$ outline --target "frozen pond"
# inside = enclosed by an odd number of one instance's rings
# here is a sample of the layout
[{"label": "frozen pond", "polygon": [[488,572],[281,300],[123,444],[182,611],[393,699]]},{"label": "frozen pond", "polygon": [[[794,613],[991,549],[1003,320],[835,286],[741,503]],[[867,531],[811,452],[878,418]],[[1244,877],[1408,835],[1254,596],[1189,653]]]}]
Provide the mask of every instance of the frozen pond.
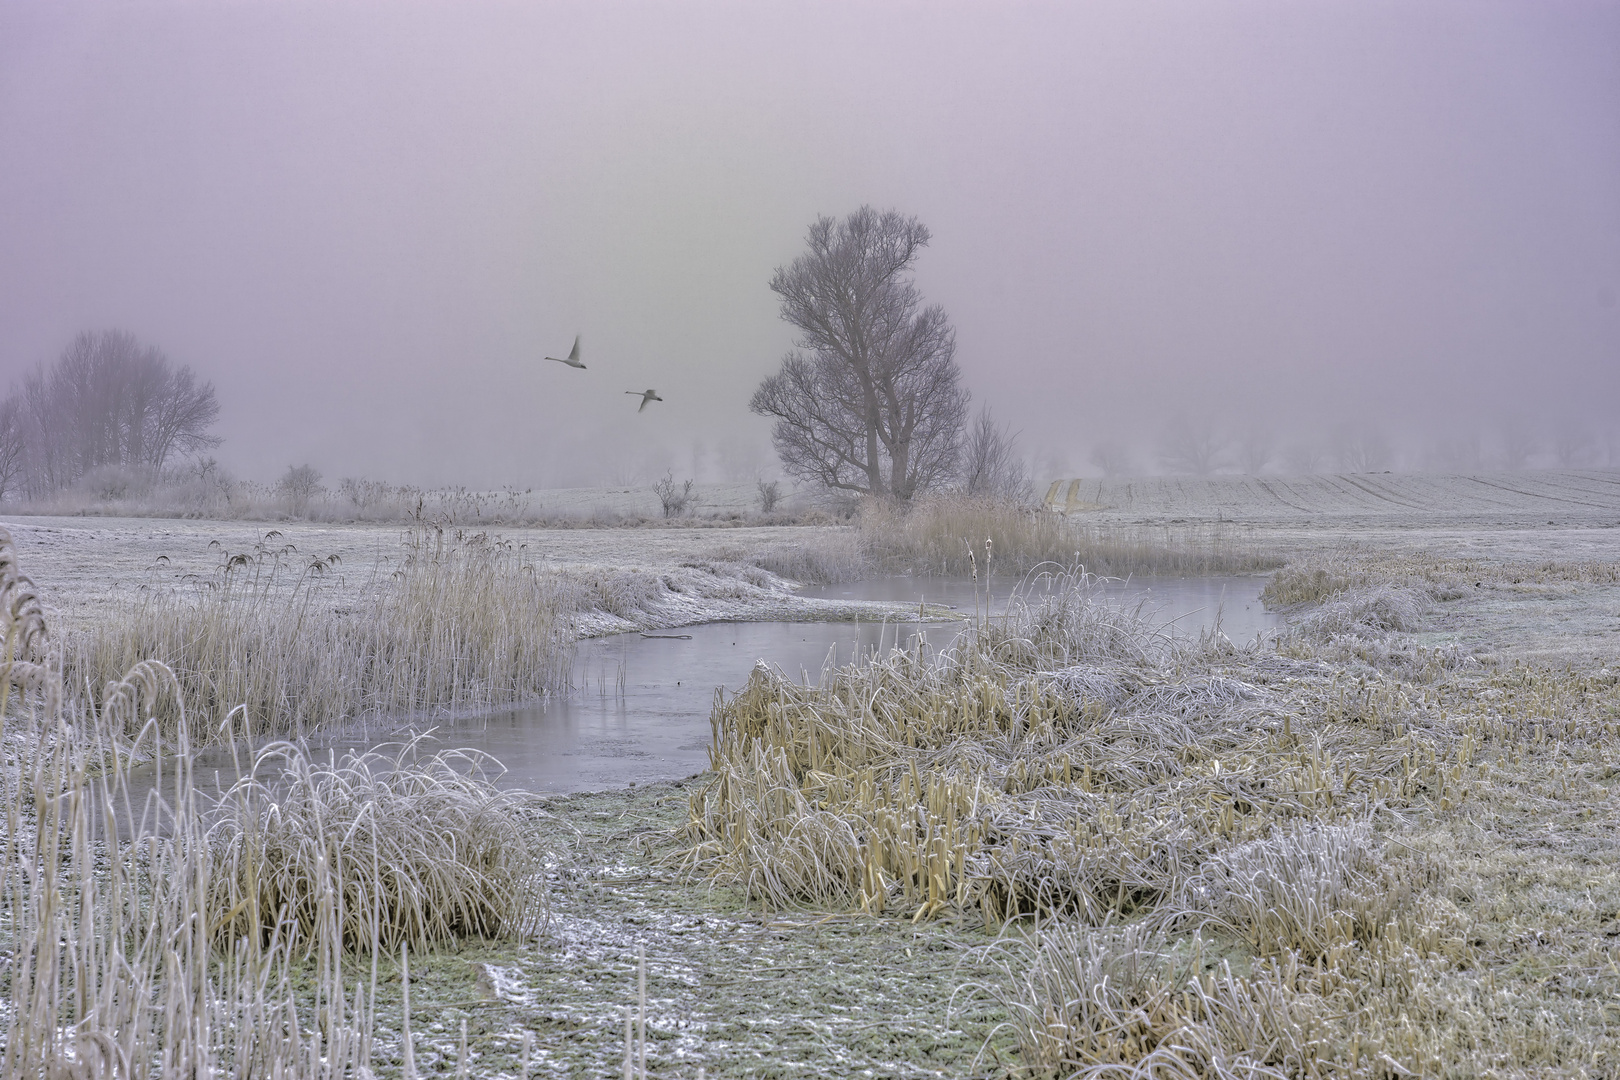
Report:
[{"label": "frozen pond", "polygon": [[[682,778],[707,769],[711,714],[717,686],[734,691],[745,683],[755,663],[762,658],[794,675],[817,676],[827,664],[844,664],[866,650],[914,644],[920,628],[932,646],[948,645],[960,628],[950,623],[827,623],[740,622],[704,624],[646,634],[619,634],[580,642],[574,664],[575,692],[545,704],[434,725],[440,746],[477,749],[505,765],[502,786],[557,793],[623,787],[630,783]],[[1261,630],[1282,625],[1281,617],[1264,611],[1258,599],[1265,578],[1142,579],[1109,584],[1100,591],[1110,603],[1140,604],[1177,632],[1195,635],[1217,623],[1234,642],[1251,641]],[[969,618],[975,602],[972,581],[902,576],[806,590],[808,596],[928,603],[956,608]],[[376,744],[381,738],[354,735],[318,744],[342,750]],[[997,582],[991,593],[992,614],[1002,612],[1013,581]],[[229,761],[198,761],[198,777]]]}]

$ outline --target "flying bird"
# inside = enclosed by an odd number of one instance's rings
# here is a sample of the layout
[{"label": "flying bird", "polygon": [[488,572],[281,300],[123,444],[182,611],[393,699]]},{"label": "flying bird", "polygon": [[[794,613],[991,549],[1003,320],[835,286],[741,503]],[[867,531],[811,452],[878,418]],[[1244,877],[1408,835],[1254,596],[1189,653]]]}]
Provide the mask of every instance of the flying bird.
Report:
[{"label": "flying bird", "polygon": [[635,391],[626,391],[625,393],[641,397],[642,401],[638,409],[638,413],[644,410],[647,404],[651,401],[664,401],[654,389],[649,389],[641,392]]},{"label": "flying bird", "polygon": [[580,336],[577,335],[571,351],[566,359],[547,356],[545,359],[563,363],[571,367],[583,370],[587,366],[580,361]]}]

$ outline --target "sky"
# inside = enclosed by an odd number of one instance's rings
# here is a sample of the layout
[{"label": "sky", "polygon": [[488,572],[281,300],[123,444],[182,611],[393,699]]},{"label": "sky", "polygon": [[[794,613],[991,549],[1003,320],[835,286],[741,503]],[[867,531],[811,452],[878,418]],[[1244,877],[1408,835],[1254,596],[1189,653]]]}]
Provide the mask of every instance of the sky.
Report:
[{"label": "sky", "polygon": [[[1097,442],[1120,442],[1146,470],[1167,431],[1189,424],[1301,442],[1371,431],[1400,448],[1396,465],[1432,464],[1439,446],[1509,431],[1620,433],[1620,4],[1555,0],[977,3],[68,3],[0,2],[0,387],[55,359],[78,331],[121,327],[214,383],[221,405],[219,460],[242,478],[270,481],[291,464],[399,483],[540,487],[773,472],[768,425],[746,402],[794,342],[767,282],[798,254],[811,221],[869,204],[918,216],[934,236],[914,267],[917,287],[952,316],[965,383],[1035,458],[1036,478],[1085,473]],[[582,333],[586,372],[551,363]],[[626,389],[663,395],[640,414]]]}]

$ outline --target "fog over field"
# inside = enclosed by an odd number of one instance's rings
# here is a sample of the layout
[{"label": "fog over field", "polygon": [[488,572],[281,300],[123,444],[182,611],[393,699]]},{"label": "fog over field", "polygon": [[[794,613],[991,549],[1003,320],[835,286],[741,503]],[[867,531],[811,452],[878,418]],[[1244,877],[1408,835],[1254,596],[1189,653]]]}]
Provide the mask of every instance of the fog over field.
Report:
[{"label": "fog over field", "polygon": [[[794,340],[766,283],[798,255],[811,220],[869,204],[917,215],[934,233],[915,280],[952,317],[969,388],[1021,431],[1038,480],[1096,472],[1094,446],[1110,439],[1148,471],[1168,425],[1268,433],[1276,471],[1290,440],[1387,439],[1393,468],[1489,461],[1523,431],[1550,457],[1549,432],[1591,432],[1587,465],[1619,459],[1620,325],[1620,6],[1538,2],[915,5],[911,4],[5,4],[0,17],[0,387],[55,359],[78,331],[121,327],[215,382],[222,462],[244,477],[270,481],[293,463],[403,483],[560,486],[686,475],[743,478],[774,469],[766,421],[747,412],[749,396]],[[585,372],[542,361],[565,351],[583,333]],[[665,398],[639,414],[625,391],[649,387]]]}]

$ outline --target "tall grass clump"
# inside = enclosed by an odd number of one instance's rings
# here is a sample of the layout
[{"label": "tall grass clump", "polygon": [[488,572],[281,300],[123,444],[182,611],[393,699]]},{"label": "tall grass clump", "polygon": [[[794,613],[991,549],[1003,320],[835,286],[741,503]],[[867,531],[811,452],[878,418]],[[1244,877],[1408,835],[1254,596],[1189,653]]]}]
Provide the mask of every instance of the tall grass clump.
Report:
[{"label": "tall grass clump", "polygon": [[1397,1063],[1391,1070],[1374,1053],[1343,1060],[1338,1053],[1341,1033],[1332,1006],[1321,991],[1342,981],[1294,964],[1264,964],[1247,976],[1235,975],[1230,963],[1206,960],[1202,938],[1179,944],[1139,926],[1088,929],[1056,923],[1025,938],[1009,938],[983,951],[1000,974],[990,993],[1005,1009],[1028,1075],[1048,1077],[1082,1076],[1125,1080],[1171,1078],[1211,1080],[1266,1080],[1345,1075],[1394,1076],[1403,1072]]},{"label": "tall grass clump", "polygon": [[[451,775],[452,758],[393,759],[383,771],[367,758],[320,767],[291,745],[273,750],[284,769],[270,782],[248,779],[218,801],[203,796],[192,774],[188,717],[178,706],[157,789],[138,800],[127,771],[179,689],[169,669],[147,660],[93,699],[65,684],[41,643],[45,626],[6,535],[0,531],[0,614],[9,651],[1,669],[0,735],[0,950],[0,1074],[9,1077],[110,1077],[147,1080],[211,1076],[329,1078],[373,1076],[390,1050],[374,1046],[380,979],[399,979],[408,950],[450,934],[526,932],[537,909],[532,838],[494,820],[511,814],[494,791],[473,776]],[[383,1017],[409,1040],[410,1017]]]},{"label": "tall grass clump", "polygon": [[726,558],[753,565],[788,580],[811,585],[837,584],[859,580],[877,569],[864,549],[861,536],[853,529],[827,530],[813,540],[763,546],[750,550],[730,549],[724,553]]},{"label": "tall grass clump", "polygon": [[713,718],[712,781],[692,797],[686,857],[691,868],[773,906],[825,905],[906,911],[918,919],[951,912],[974,912],[989,926],[1027,913],[1065,914],[1093,922],[1156,910],[1185,911],[1195,875],[1216,849],[1263,835],[1271,822],[1351,812],[1353,802],[1333,808],[1308,789],[1326,766],[1322,748],[1294,747],[1287,756],[1237,753],[1257,737],[1257,687],[1184,669],[1190,647],[1154,627],[1145,613],[1095,596],[1094,578],[1062,573],[1027,591],[936,656],[919,649],[869,657],[802,686],[761,664],[736,697],[718,703]]},{"label": "tall grass clump", "polygon": [[[274,546],[274,532],[250,552],[224,555],[214,576],[186,586],[154,584],[121,601],[105,618],[68,640],[66,670],[73,683],[101,688],[143,658],[158,658],[176,674],[181,700],[192,715],[232,716],[227,734],[252,738],[300,733],[368,716],[474,709],[543,696],[566,687],[574,632],[575,590],[565,579],[529,563],[521,549],[486,536],[423,528],[407,534],[398,569],[370,580],[354,596],[338,586],[336,561],[304,558],[289,546]],[[171,734],[180,710],[168,704],[158,714],[165,735]]]},{"label": "tall grass clump", "polygon": [[293,743],[276,743],[259,750],[253,768],[211,807],[209,842],[217,855],[210,908],[227,913],[215,932],[234,938],[282,925],[300,941],[318,936],[323,919],[331,919],[348,947],[373,943],[392,953],[402,944],[417,949],[460,937],[521,936],[537,928],[544,892],[534,887],[541,870],[523,796],[497,791],[480,774],[481,759],[455,750],[425,756],[413,740],[391,756],[373,750],[322,763]]},{"label": "tall grass clump", "polygon": [[867,559],[879,568],[967,576],[971,570],[964,539],[976,548],[988,538],[993,542],[997,571],[1020,576],[1041,563],[1082,564],[1089,572],[1118,577],[1133,575],[1202,576],[1251,572],[1273,568],[1279,561],[1225,527],[1150,527],[1085,523],[1052,512],[994,498],[949,495],[920,499],[908,506],[872,501],[862,505],[858,531]]}]

